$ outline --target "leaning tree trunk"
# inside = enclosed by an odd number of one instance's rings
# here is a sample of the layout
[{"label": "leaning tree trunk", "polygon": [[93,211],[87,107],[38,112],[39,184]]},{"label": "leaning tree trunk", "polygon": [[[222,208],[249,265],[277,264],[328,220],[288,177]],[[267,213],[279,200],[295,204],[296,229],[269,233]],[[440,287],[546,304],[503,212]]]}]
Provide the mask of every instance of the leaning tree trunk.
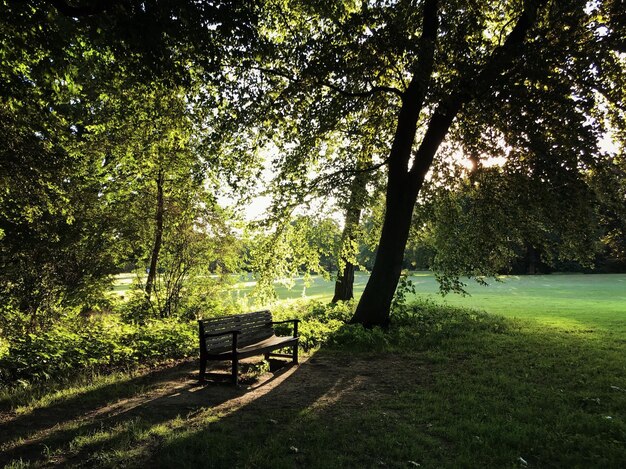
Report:
[{"label": "leaning tree trunk", "polygon": [[391,303],[400,277],[403,257],[409,233],[413,209],[423,178],[431,163],[428,163],[420,178],[411,174],[416,168],[418,161],[416,156],[411,172],[408,170],[420,112],[427,92],[433,67],[436,36],[438,27],[437,8],[437,0],[427,0],[424,6],[422,35],[420,39],[416,71],[403,96],[393,143],[388,161],[388,177],[386,195],[386,208],[381,235],[375,260],[371,275],[351,321],[370,327],[378,325],[386,326],[389,320]]},{"label": "leaning tree trunk", "polygon": [[156,180],[157,186],[157,205],[155,215],[155,236],[145,288],[145,293],[149,298],[154,288],[154,281],[155,283],[159,255],[162,243],[164,210],[164,197],[163,193],[164,177],[163,171],[160,169]]},{"label": "leaning tree trunk", "polygon": [[454,90],[440,101],[430,119],[424,136],[416,152],[412,154],[418,119],[428,88],[433,66],[435,41],[438,27],[437,10],[437,0],[425,0],[423,15],[423,28],[419,46],[416,70],[408,87],[403,93],[396,131],[388,162],[388,173],[386,211],[375,263],[370,278],[351,321],[368,327],[388,325],[391,303],[400,277],[402,262],[410,228],[413,209],[419,192],[436,153],[463,104],[477,97],[479,92],[489,93],[494,83],[504,76],[504,72],[520,54],[519,48],[523,43],[528,31],[536,19],[538,10],[548,0],[529,0],[524,3],[524,10],[503,44],[494,50],[491,57],[477,75],[463,79]]},{"label": "leaning tree trunk", "polygon": [[409,234],[413,207],[415,200],[411,194],[403,193],[402,189],[395,184],[392,191],[388,191],[386,209],[380,241],[371,275],[359,303],[352,322],[357,322],[369,327],[377,325],[386,326],[389,320],[389,310],[401,272],[402,263],[407,240]]},{"label": "leaning tree trunk", "polygon": [[[355,265],[352,261],[352,256],[343,255],[339,264],[340,272],[337,277],[335,284],[335,288],[332,303],[340,301],[349,301],[354,297],[353,290],[355,270]],[[342,250],[345,249],[346,243],[349,247],[346,249],[351,249],[352,245],[356,238],[356,230],[360,221],[361,209],[351,207],[347,209],[346,220],[342,240]]]},{"label": "leaning tree trunk", "polygon": [[381,236],[372,273],[357,307],[352,322],[361,323],[367,327],[388,325],[391,304],[400,277],[403,259],[411,225],[413,209],[419,192],[436,153],[461,105],[461,100],[452,100],[438,107],[431,119],[429,127],[419,148],[415,155],[413,164],[409,172],[405,170],[408,159],[403,158],[402,154],[409,154],[416,129],[417,118],[411,111],[406,109],[406,99],[400,112],[394,145],[391,152],[386,197],[386,208]]},{"label": "leaning tree trunk", "polygon": [[346,213],[345,224],[342,236],[342,250],[340,255],[339,270],[335,285],[335,289],[332,304],[341,301],[349,301],[354,297],[353,286],[354,288],[355,265],[352,261],[353,256],[350,252],[346,253],[345,249],[352,250],[352,246],[356,239],[356,234],[360,221],[362,207],[366,189],[367,179],[367,173],[363,171],[358,173],[354,178],[350,188],[351,192]]}]

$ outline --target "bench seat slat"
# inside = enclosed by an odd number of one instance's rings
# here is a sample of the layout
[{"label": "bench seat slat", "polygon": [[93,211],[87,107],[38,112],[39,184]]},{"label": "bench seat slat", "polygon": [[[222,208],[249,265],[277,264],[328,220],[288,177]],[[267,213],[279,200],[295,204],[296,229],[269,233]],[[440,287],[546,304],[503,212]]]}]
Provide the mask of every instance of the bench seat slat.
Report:
[{"label": "bench seat slat", "polygon": [[[206,350],[210,353],[216,350],[222,349],[226,349],[230,350],[232,347],[232,336],[224,336],[217,338],[207,338],[206,343]],[[243,336],[238,342],[239,348],[266,340],[274,336],[273,331],[269,331],[269,333],[258,334]]]},{"label": "bench seat slat", "polygon": [[[262,341],[238,348],[237,351],[238,358],[245,358],[251,356],[258,355],[266,351],[273,350],[280,348],[281,345],[285,347],[291,346],[297,343],[298,338],[291,336],[273,336]],[[218,353],[214,352],[207,355],[211,358],[228,359],[232,356],[232,350],[229,349]]]}]

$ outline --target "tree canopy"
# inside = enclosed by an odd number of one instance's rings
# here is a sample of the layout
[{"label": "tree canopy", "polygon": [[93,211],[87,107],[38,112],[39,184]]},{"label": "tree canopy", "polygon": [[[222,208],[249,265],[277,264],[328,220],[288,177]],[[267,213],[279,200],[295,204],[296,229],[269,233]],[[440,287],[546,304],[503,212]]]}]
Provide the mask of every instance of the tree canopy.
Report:
[{"label": "tree canopy", "polygon": [[[267,72],[282,78],[302,134],[331,135],[329,128],[338,128],[368,108],[385,114],[385,125],[375,130],[387,171],[386,211],[372,275],[359,304],[354,320],[369,325],[385,325],[399,276],[414,209],[425,183],[452,186],[462,181],[444,178],[446,161],[467,157],[477,169],[471,184],[482,206],[490,207],[492,213],[481,211],[485,224],[470,214],[466,223],[450,217],[450,229],[462,234],[468,222],[480,230],[474,238],[467,233],[461,259],[442,244],[442,255],[451,254],[440,262],[441,278],[453,288],[461,274],[480,275],[495,272],[496,260],[508,256],[507,247],[497,248],[494,243],[509,240],[502,227],[522,230],[526,239],[541,238],[541,233],[558,226],[558,241],[580,259],[590,254],[589,236],[580,236],[597,213],[598,196],[590,181],[605,170],[618,175],[622,156],[603,150],[602,141],[612,128],[623,129],[624,75],[624,20],[620,2],[548,1],[498,2],[488,6],[477,1],[422,1],[289,3],[289,15],[283,3],[274,5],[278,12],[271,35],[276,51]],[[500,158],[503,170],[478,170],[481,164]],[[330,110],[316,117],[315,109],[340,109],[338,118]],[[497,210],[505,206],[516,211],[507,214]],[[439,204],[439,213],[453,208]],[[498,237],[489,231],[498,228]]]},{"label": "tree canopy", "polygon": [[[256,263],[275,275],[306,264],[323,270],[328,263],[319,252],[333,252],[341,269],[354,263],[361,211],[384,198],[385,207],[371,277],[352,320],[368,326],[386,325],[411,230],[426,239],[435,253],[432,265],[446,290],[462,288],[461,276],[492,276],[522,248],[590,263],[600,240],[619,256],[624,256],[625,194],[626,9],[623,0],[504,0],[487,4],[473,0],[331,1],[267,0],[260,2],[146,0],[2,1],[0,68],[0,181],[1,297],[33,318],[75,298],[97,297],[106,277],[125,262],[148,264],[146,295],[153,295],[160,258],[180,267],[180,259],[190,259],[174,241],[204,233],[232,240],[227,214],[217,204],[219,192],[231,187],[239,198],[249,195],[261,171],[260,153],[271,154],[272,222],[293,239],[299,236],[317,247],[312,251],[300,246],[287,255],[284,244],[259,237]],[[315,198],[332,202],[344,212],[346,226],[342,237],[335,225],[304,216],[290,220],[294,208]],[[196,245],[220,254],[231,249],[201,242]]]}]

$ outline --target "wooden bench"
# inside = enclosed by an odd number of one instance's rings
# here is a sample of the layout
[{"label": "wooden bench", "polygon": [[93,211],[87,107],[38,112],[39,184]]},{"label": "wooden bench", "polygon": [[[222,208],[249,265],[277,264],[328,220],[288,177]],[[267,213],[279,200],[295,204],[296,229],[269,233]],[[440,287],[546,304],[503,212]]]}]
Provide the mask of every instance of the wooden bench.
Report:
[{"label": "wooden bench", "polygon": [[[207,361],[215,361],[232,360],[232,382],[237,386],[238,378],[238,363],[240,359],[257,355],[264,354],[266,359],[274,357],[292,358],[293,363],[298,363],[298,326],[299,320],[273,321],[270,311],[265,310],[256,312],[208,319],[199,321],[200,356],[200,380],[205,380]],[[293,323],[293,336],[276,336],[273,325],[282,323]],[[273,353],[273,351],[290,346],[293,350],[291,354],[281,353]]]}]

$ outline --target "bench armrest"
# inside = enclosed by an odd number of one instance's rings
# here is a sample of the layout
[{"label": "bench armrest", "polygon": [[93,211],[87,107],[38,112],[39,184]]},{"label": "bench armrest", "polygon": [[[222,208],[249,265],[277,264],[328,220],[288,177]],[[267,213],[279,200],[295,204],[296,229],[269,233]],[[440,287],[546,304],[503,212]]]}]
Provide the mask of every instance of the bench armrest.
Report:
[{"label": "bench armrest", "polygon": [[280,324],[294,322],[294,323],[298,322],[302,322],[298,319],[288,319],[290,320],[276,321],[271,321],[270,325],[271,324]]},{"label": "bench armrest", "polygon": [[298,337],[298,325],[300,321],[299,319],[288,319],[290,320],[276,321],[271,321],[270,324],[274,325],[276,324],[293,323],[293,337]]}]

